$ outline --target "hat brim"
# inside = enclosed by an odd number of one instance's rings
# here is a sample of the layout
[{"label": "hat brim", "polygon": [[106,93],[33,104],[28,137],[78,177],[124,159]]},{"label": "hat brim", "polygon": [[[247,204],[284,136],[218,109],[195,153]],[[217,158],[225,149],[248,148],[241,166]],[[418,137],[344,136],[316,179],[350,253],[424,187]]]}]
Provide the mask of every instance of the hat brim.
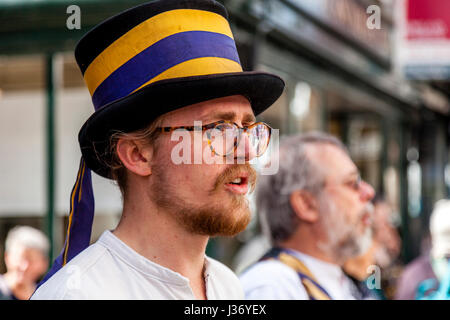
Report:
[{"label": "hat brim", "polygon": [[242,95],[249,99],[255,116],[261,113],[275,102],[283,92],[284,82],[280,77],[268,73],[252,71],[179,78],[160,81],[150,84],[136,92],[102,107],[92,114],[82,127],[78,137],[82,154],[89,168],[98,174],[106,178],[110,178],[110,169],[105,165],[103,156],[107,155],[111,136],[115,132],[130,132],[144,128],[161,115],[177,109],[197,103],[218,98],[235,95]]}]

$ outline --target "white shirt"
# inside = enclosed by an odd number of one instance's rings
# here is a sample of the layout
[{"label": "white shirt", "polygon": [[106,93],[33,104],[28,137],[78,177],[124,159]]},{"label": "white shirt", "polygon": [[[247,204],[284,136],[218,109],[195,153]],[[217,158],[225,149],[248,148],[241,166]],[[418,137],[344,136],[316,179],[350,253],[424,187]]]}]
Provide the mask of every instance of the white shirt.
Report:
[{"label": "white shirt", "polygon": [[[290,300],[308,300],[309,298],[305,289],[297,273],[290,267],[277,260],[266,260],[257,263],[248,269],[240,276],[240,280],[244,289],[246,299],[255,300],[260,300],[264,299],[269,300],[277,299]],[[354,300],[355,298],[352,293],[355,287],[349,278],[345,275],[340,267],[334,264],[328,263],[297,251],[290,250],[290,252],[306,266],[316,279],[319,284],[328,292],[332,299],[341,300]]]},{"label": "white shirt", "polygon": [[[196,299],[187,278],[178,273],[157,264],[141,256],[109,231],[105,231],[97,242],[90,246],[75,257],[41,286],[30,299],[166,299]],[[229,268],[217,261],[205,256],[205,276],[206,294],[208,299],[244,299],[243,291],[238,278]]]}]

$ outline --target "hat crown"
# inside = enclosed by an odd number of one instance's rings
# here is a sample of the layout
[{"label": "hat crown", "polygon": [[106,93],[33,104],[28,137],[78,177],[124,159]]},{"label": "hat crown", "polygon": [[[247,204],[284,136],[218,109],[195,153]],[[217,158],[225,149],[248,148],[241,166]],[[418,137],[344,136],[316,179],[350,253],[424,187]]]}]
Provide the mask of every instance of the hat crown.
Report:
[{"label": "hat crown", "polygon": [[82,38],[75,49],[75,56],[88,87],[96,110],[112,102],[129,95],[157,81],[178,78],[215,74],[243,72],[228,20],[226,9],[216,1],[206,0],[165,0],[147,3],[130,9],[105,21],[93,29]]}]

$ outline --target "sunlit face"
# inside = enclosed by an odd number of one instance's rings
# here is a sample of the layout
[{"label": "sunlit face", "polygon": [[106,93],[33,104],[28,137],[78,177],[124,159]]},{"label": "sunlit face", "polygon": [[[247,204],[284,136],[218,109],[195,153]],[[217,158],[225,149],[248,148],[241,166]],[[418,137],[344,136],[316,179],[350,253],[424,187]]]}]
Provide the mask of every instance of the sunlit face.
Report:
[{"label": "sunlit face", "polygon": [[18,245],[12,249],[5,253],[5,262],[8,273],[12,275],[17,283],[24,284],[33,284],[46,272],[48,265],[47,257],[39,250]]},{"label": "sunlit face", "polygon": [[338,147],[331,145],[321,145],[320,148],[313,151],[313,156],[315,156],[325,176],[325,184],[322,192],[320,198],[321,223],[326,233],[326,241],[329,250],[338,256],[347,258],[359,255],[369,248],[371,241],[371,218],[372,206],[370,202],[374,195],[374,191],[372,187],[363,181],[360,180],[359,173],[355,165],[346,153]]},{"label": "sunlit face", "polygon": [[[181,140],[171,141],[171,133],[164,133],[157,139],[157,151],[152,160],[152,174],[149,180],[148,196],[160,207],[167,211],[182,225],[189,231],[196,234],[213,235],[233,235],[245,229],[250,219],[250,212],[246,195],[255,183],[256,176],[253,168],[246,162],[242,164],[208,164],[203,161],[199,164],[174,163],[172,150],[179,144]],[[240,126],[248,126],[256,121],[249,101],[242,96],[232,96],[207,101],[186,107],[167,114],[162,123],[162,127],[187,126],[193,126],[195,121],[200,121],[205,125],[221,120],[233,121]],[[194,145],[194,133],[190,131],[191,143],[191,149],[183,152],[190,152],[190,159],[194,161],[194,152],[198,151]],[[203,140],[201,150],[209,150],[207,142]]]}]

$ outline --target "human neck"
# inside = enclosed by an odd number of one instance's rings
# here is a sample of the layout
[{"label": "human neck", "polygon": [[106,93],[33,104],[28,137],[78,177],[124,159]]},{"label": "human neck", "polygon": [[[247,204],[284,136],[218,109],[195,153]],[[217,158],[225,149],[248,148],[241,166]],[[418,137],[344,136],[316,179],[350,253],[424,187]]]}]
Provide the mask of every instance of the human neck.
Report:
[{"label": "human neck", "polygon": [[208,236],[199,235],[193,234],[185,230],[178,222],[173,219],[171,214],[153,203],[149,201],[130,201],[124,200],[124,206],[121,219],[117,227],[113,232],[116,236],[138,253],[153,262],[179,273],[190,280],[190,285],[196,298],[201,299],[206,298],[203,270],[205,262],[205,251],[208,240]]}]

